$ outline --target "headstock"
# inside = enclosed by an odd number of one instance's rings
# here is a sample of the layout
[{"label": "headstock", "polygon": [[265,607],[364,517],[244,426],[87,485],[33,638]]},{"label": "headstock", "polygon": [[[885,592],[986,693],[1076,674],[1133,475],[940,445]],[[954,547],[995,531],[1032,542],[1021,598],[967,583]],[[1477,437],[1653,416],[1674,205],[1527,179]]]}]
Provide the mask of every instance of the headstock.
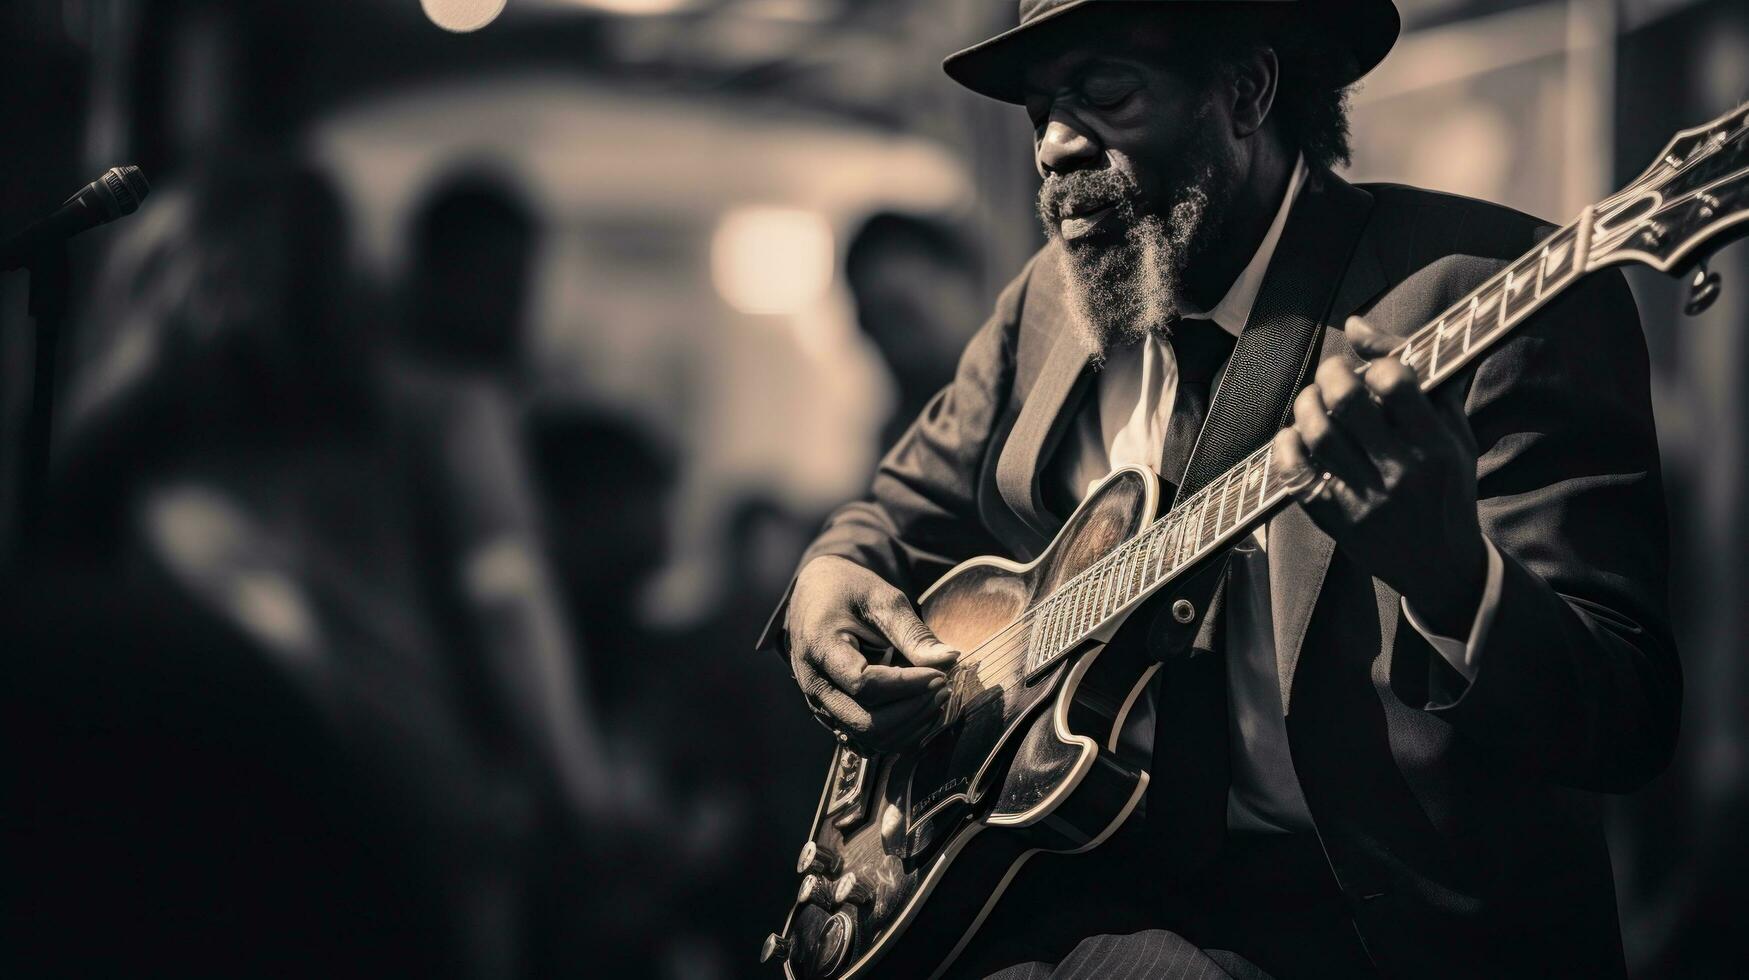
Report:
[{"label": "headstock", "polygon": [[[1656,161],[1622,191],[1593,206],[1587,268],[1588,272],[1612,264],[1640,262],[1667,273],[1676,273],[1696,263],[1731,240],[1749,232],[1749,102],[1706,124],[1679,132],[1666,146]],[[1695,279],[1695,301],[1703,308],[1717,288],[1717,278],[1702,271]]]}]

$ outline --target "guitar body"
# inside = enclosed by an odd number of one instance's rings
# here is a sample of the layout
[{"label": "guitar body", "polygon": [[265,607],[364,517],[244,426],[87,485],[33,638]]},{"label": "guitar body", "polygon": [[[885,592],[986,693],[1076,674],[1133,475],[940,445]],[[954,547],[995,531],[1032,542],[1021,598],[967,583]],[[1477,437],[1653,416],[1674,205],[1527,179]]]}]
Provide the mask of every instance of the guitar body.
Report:
[{"label": "guitar body", "polygon": [[1119,827],[1139,803],[1149,780],[1140,760],[1119,758],[1115,734],[1155,667],[1138,652],[1105,656],[1107,635],[1090,639],[1027,682],[1025,657],[1002,652],[1002,634],[1037,602],[1152,523],[1159,503],[1157,478],[1147,469],[1127,468],[1112,473],[1079,507],[1047,551],[1026,566],[999,558],[976,558],[953,569],[919,599],[920,614],[941,639],[961,651],[980,651],[984,664],[957,677],[955,720],[909,753],[864,758],[842,746],[837,753],[810,833],[812,872],[784,928],[786,971],[791,980],[935,976],[947,968],[976,931],[1022,864],[1038,850],[1068,852],[1092,849]]}]

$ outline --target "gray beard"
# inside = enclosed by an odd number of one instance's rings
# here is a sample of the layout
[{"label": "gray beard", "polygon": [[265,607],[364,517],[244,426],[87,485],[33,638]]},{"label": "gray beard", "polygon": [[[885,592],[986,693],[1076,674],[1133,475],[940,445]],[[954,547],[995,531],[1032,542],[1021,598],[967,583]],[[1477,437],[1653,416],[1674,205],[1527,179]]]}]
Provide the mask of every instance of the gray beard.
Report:
[{"label": "gray beard", "polygon": [[[1119,216],[1128,226],[1121,241],[1109,244],[1063,247],[1067,303],[1072,323],[1095,365],[1103,362],[1109,351],[1138,342],[1151,333],[1164,339],[1181,311],[1183,271],[1197,244],[1213,230],[1209,206],[1216,173],[1206,165],[1186,184],[1164,216],[1153,214],[1136,216],[1128,200],[1119,207]],[[1056,221],[1046,220],[1046,233],[1053,239],[1061,237]]]}]

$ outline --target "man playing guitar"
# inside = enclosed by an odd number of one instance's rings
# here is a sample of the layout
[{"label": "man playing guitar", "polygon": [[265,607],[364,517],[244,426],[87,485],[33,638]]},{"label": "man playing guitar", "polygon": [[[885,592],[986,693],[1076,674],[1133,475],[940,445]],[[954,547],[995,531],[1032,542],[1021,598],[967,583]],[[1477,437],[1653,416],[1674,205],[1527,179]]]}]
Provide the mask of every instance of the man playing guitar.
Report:
[{"label": "man playing guitar", "polygon": [[[1385,352],[1551,232],[1548,224],[1495,205],[1398,185],[1349,185],[1330,171],[1348,158],[1345,91],[1392,47],[1399,21],[1390,0],[1226,4],[1020,0],[1020,26],[947,59],[954,80],[1030,113],[1047,244],[1004,292],[945,387],[883,461],[867,498],[838,510],[811,547],[762,644],[781,647],[812,710],[854,748],[880,752],[912,744],[948,710],[947,670],[961,654],[936,638],[912,604],[944,572],[973,555],[1037,556],[1091,486],[1119,467],[1142,464],[1174,487],[1235,426],[1276,428],[1271,479],[1296,488],[1297,502],[1237,546],[1206,583],[1128,641],[1157,647],[1162,666],[1123,733],[1153,747],[1146,806],[1106,848],[1125,860],[1016,886],[953,970],[967,976],[1625,976],[1609,863],[1592,793],[1632,791],[1667,764],[1678,724],[1681,678],[1665,605],[1666,531],[1644,341],[1625,279],[1613,269],[1575,287],[1442,390],[1424,395],[1415,368]],[[1249,394],[1255,376],[1303,364],[1291,401]],[[1294,312],[1319,330],[1306,350],[1268,339]],[[1044,905],[1073,906],[1038,929]]]}]

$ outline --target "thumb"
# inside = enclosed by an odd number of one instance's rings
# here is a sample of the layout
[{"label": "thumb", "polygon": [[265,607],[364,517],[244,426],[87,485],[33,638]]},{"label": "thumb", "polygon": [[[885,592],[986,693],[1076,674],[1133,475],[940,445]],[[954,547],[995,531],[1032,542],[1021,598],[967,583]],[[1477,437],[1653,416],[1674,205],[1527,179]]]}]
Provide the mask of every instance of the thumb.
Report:
[{"label": "thumb", "polygon": [[1366,360],[1373,360],[1387,355],[1403,343],[1401,339],[1378,330],[1370,325],[1359,316],[1350,316],[1345,323],[1345,337],[1358,354]]},{"label": "thumb", "polygon": [[954,663],[959,657],[959,652],[941,641],[921,619],[911,604],[901,593],[891,600],[878,605],[870,610],[872,622],[907,661],[916,666],[944,669]]}]

